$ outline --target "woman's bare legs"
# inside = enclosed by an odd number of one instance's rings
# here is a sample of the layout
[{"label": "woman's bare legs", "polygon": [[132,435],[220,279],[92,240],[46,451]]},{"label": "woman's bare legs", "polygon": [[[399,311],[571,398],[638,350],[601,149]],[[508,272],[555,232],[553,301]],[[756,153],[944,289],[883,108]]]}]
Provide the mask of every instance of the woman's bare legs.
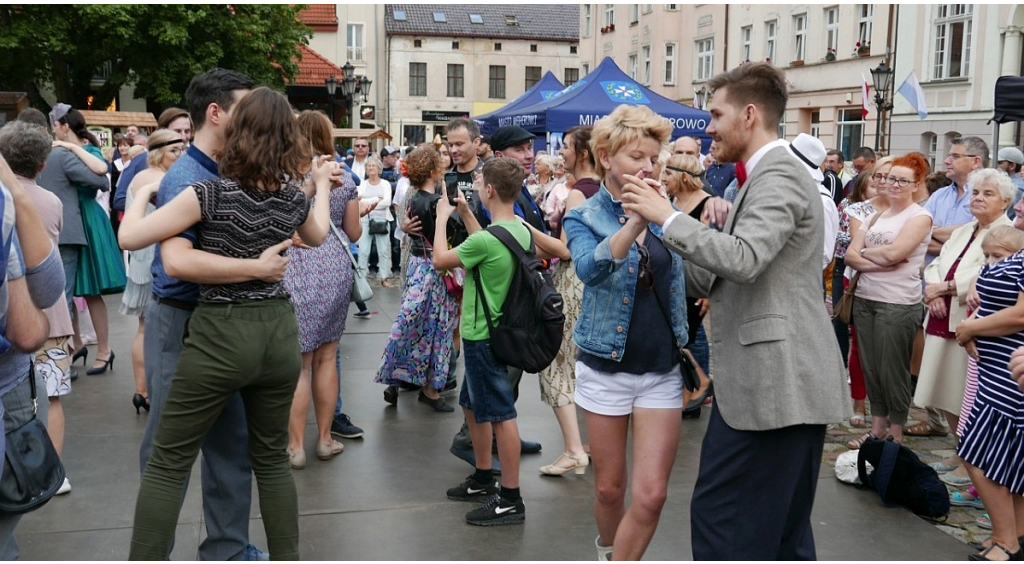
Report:
[{"label": "woman's bare legs", "polygon": [[289,443],[288,450],[296,452],[304,450],[304,433],[310,401],[310,375],[313,356],[313,352],[302,353],[302,370],[298,380],[291,408],[289,423]]},{"label": "woman's bare legs", "polygon": [[312,354],[312,392],[315,415],[317,423],[320,443],[328,443],[332,442],[331,427],[335,408],[339,395],[336,357],[338,345],[337,340],[320,345]]},{"label": "woman's bare legs", "polygon": [[109,360],[111,351],[109,345],[109,324],[107,308],[102,296],[84,296],[88,305],[91,319],[96,333],[97,341],[97,350],[93,365],[94,368],[102,367],[104,362]]},{"label": "woman's bare legs", "polygon": [[145,317],[140,315],[138,319],[138,330],[133,340],[131,352],[132,354],[132,366],[136,392],[144,397],[148,398],[145,369],[144,356],[144,335]]}]

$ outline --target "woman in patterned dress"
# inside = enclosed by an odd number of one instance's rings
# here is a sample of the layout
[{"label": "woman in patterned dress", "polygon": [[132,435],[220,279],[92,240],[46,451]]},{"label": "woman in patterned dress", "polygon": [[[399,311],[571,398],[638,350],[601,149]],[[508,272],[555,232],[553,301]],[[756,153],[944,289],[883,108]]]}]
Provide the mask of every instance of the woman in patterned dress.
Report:
[{"label": "woman in patterned dress", "polygon": [[[389,340],[385,348],[375,382],[386,384],[384,399],[393,406],[397,403],[398,389],[402,382],[422,387],[418,399],[439,412],[453,412],[453,408],[440,396],[451,370],[450,358],[453,354],[454,331],[458,320],[458,299],[447,287],[441,273],[433,268],[431,243],[421,235],[409,235],[407,239],[410,255],[406,284],[400,309],[392,327]],[[422,145],[407,156],[406,167],[411,185],[415,190],[408,205],[411,215],[418,218],[422,226],[421,233],[433,233],[436,219],[436,204],[442,196],[437,187],[444,174],[439,153],[432,146]],[[455,222],[449,222],[449,237],[454,236]]]},{"label": "woman in patterned dress", "polygon": [[[1017,530],[1024,525],[1024,420],[1024,395],[1008,369],[1011,351],[1024,344],[1024,323],[1020,322],[1024,308],[1024,252],[1018,252],[1003,260],[983,267],[976,284],[980,304],[976,312],[957,326],[957,341],[977,358],[978,386],[957,450],[991,520],[993,535],[991,544],[980,553],[970,555],[970,560],[1022,559]],[[992,169],[982,169],[971,174],[968,181],[972,186],[992,182],[1012,186],[1010,179],[1002,172]],[[983,247],[987,258],[996,250],[986,238]],[[1019,212],[1014,223],[1018,229],[1024,228],[1024,219]]]},{"label": "woman in patterned dress", "polygon": [[[589,464],[589,457],[582,442],[574,399],[577,350],[572,338],[575,322],[580,312],[583,290],[583,284],[576,275],[571,260],[563,260],[556,265],[553,277],[554,286],[562,296],[565,321],[562,344],[554,361],[538,374],[542,401],[551,406],[563,436],[564,449],[555,461],[540,468],[541,473],[547,475],[562,475],[572,471],[582,475]],[[598,192],[600,185],[600,178],[595,171],[594,157],[590,149],[591,126],[579,126],[571,129],[565,133],[560,153],[566,167],[577,178],[560,213],[548,217],[551,227],[561,233],[561,240],[565,243],[565,235],[560,228],[564,214]]]},{"label": "woman in patterned dress", "polygon": [[[339,392],[339,384],[336,359],[339,340],[344,332],[354,275],[352,265],[344,246],[357,239],[361,234],[356,188],[349,174],[341,174],[342,185],[330,192],[330,220],[338,228],[337,235],[332,231],[320,247],[313,248],[297,245],[288,250],[289,261],[284,281],[296,310],[303,363],[291,409],[289,424],[289,459],[292,469],[305,468],[304,436],[311,392],[318,432],[317,457],[326,461],[343,451],[343,445],[331,437],[331,425]],[[298,123],[307,141],[312,144],[314,154],[333,154],[330,120],[324,113],[306,110],[298,118]]]}]

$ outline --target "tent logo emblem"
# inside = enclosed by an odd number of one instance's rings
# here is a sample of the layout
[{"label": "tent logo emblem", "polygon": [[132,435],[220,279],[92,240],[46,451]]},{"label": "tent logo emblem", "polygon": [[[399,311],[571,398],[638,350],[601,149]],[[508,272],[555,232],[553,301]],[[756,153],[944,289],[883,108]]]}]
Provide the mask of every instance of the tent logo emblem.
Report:
[{"label": "tent logo emblem", "polygon": [[557,95],[561,91],[553,90],[545,90],[540,92],[542,99],[546,101],[551,99]]},{"label": "tent logo emblem", "polygon": [[629,103],[636,104],[649,104],[650,101],[639,86],[633,83],[618,81],[602,81],[600,83],[604,91],[613,102]]}]

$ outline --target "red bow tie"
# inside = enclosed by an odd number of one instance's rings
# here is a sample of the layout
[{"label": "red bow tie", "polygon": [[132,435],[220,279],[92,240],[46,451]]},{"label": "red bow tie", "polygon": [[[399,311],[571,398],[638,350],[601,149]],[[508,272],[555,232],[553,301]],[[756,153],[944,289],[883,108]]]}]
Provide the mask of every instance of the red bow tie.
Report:
[{"label": "red bow tie", "polygon": [[735,175],[738,182],[738,188],[742,188],[745,183],[747,179],[747,173],[744,161],[738,161],[735,166]]}]

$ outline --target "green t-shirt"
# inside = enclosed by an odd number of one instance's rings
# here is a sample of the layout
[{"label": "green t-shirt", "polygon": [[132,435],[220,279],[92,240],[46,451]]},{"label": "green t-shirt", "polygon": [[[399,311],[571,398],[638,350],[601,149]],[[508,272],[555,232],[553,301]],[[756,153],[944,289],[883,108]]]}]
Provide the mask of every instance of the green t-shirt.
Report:
[{"label": "green t-shirt", "polygon": [[[462,337],[474,341],[487,340],[489,336],[486,318],[476,291],[476,283],[471,269],[479,266],[484,295],[490,309],[492,321],[497,324],[511,282],[516,260],[513,254],[493,235],[482,229],[472,234],[461,244],[457,247],[458,256],[467,271],[460,329]],[[526,249],[530,239],[529,229],[519,220],[495,222],[491,225],[504,227]]]}]

